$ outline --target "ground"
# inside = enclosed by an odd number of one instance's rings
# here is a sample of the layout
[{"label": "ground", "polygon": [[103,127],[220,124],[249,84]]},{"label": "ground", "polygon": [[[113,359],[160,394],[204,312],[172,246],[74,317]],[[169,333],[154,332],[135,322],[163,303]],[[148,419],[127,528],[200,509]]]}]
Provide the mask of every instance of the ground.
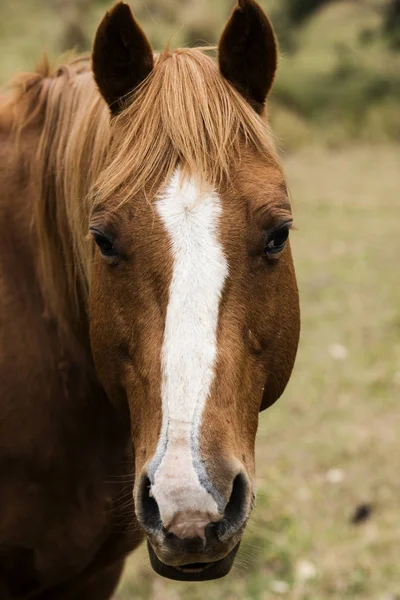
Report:
[{"label": "ground", "polygon": [[[200,584],[173,583],[162,579],[151,571],[144,546],[129,561],[116,600],[199,600],[205,597],[215,600],[269,600],[275,598],[291,600],[394,600],[400,598],[399,546],[400,542],[399,498],[400,494],[400,286],[398,280],[400,249],[399,214],[399,148],[389,146],[361,146],[334,151],[314,147],[297,151],[284,159],[292,194],[297,231],[291,234],[302,304],[302,337],[295,371],[288,388],[281,400],[261,416],[257,445],[257,470],[258,502],[233,572],[223,580]],[[361,504],[371,515],[357,524],[351,522]]]}]

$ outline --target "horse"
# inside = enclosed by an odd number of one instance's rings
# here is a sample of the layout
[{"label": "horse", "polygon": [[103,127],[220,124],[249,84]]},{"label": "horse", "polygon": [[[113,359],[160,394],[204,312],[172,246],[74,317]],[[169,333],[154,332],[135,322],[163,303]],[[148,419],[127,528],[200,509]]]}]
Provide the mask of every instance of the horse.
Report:
[{"label": "horse", "polygon": [[96,32],[91,58],[77,57],[52,70],[45,59],[35,73],[20,74],[1,97],[0,118],[1,243],[0,262],[0,595],[1,599],[70,600],[108,600],[116,589],[126,556],[146,539],[151,563],[156,573],[174,580],[201,581],[221,577],[229,573],[255,502],[255,441],[259,415],[280,397],[290,377],[296,355],[300,325],[298,293],[289,240],[293,219],[286,183],[264,107],[277,69],[277,45],[270,21],[255,0],[239,0],[219,40],[217,58],[206,48],[167,49],[156,55],[127,4],[117,3],[104,17]]}]

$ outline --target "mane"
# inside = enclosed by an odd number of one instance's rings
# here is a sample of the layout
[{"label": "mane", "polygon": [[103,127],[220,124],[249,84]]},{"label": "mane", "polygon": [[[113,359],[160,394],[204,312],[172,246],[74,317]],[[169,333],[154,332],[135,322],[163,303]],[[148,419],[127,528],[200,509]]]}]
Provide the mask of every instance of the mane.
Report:
[{"label": "mane", "polygon": [[150,197],[162,188],[179,164],[183,175],[194,177],[202,186],[218,186],[228,179],[233,164],[238,164],[245,143],[271,162],[278,163],[273,139],[267,124],[220,74],[217,64],[203,49],[165,50],[157,57],[155,67],[143,84],[126,99],[125,108],[110,124],[109,111],[94,82],[89,61],[82,58],[74,59],[52,73],[46,61],[36,73],[21,76],[14,84],[17,92],[13,100],[14,124],[18,136],[28,127],[40,127],[40,142],[31,168],[38,194],[35,210],[35,223],[41,247],[41,270],[50,310],[59,311],[60,298],[64,301],[63,311],[79,323],[87,312],[87,307],[93,247],[87,236],[90,213],[100,205],[106,212],[132,200],[137,194],[144,193]]},{"label": "mane", "polygon": [[96,183],[94,203],[107,204],[107,199],[117,192],[122,204],[144,190],[152,181],[152,189],[158,190],[180,164],[184,175],[193,177],[202,185],[218,187],[228,176],[231,166],[239,161],[244,142],[254,147],[270,161],[276,161],[276,155],[267,123],[261,119],[242,97],[220,74],[216,63],[203,49],[180,49],[173,52],[166,51],[159,56],[154,70],[139,89],[126,100],[126,109],[115,119],[116,144],[110,161]]}]

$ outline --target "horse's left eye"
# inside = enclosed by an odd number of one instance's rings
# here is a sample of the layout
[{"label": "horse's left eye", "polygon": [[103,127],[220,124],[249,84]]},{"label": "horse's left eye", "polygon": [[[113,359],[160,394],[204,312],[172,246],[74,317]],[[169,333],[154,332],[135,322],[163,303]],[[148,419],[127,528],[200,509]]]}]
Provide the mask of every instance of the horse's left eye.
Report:
[{"label": "horse's left eye", "polygon": [[278,254],[283,251],[289,236],[289,225],[285,225],[269,233],[267,237],[264,251],[266,255],[272,256]]},{"label": "horse's left eye", "polygon": [[116,257],[118,254],[113,244],[108,238],[101,234],[97,232],[93,232],[93,235],[95,242],[99,249],[102,255],[106,257]]}]

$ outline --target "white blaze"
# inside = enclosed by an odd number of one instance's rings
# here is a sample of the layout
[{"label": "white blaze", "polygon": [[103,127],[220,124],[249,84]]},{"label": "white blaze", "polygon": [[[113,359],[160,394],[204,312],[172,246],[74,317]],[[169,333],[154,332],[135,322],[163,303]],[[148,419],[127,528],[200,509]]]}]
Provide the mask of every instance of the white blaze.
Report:
[{"label": "white blaze", "polygon": [[169,235],[174,262],[169,294],[162,353],[162,397],[163,425],[156,455],[149,469],[152,485],[151,491],[158,504],[162,521],[165,527],[171,525],[175,516],[181,514],[188,515],[189,519],[197,514],[199,520],[205,516],[211,520],[218,518],[218,503],[200,481],[202,469],[198,454],[198,434],[205,404],[213,381],[217,347],[217,329],[220,299],[229,268],[218,238],[218,227],[221,214],[221,201],[216,192],[201,195],[193,180],[181,181],[180,173],[177,169],[157,205],[158,212]]}]

